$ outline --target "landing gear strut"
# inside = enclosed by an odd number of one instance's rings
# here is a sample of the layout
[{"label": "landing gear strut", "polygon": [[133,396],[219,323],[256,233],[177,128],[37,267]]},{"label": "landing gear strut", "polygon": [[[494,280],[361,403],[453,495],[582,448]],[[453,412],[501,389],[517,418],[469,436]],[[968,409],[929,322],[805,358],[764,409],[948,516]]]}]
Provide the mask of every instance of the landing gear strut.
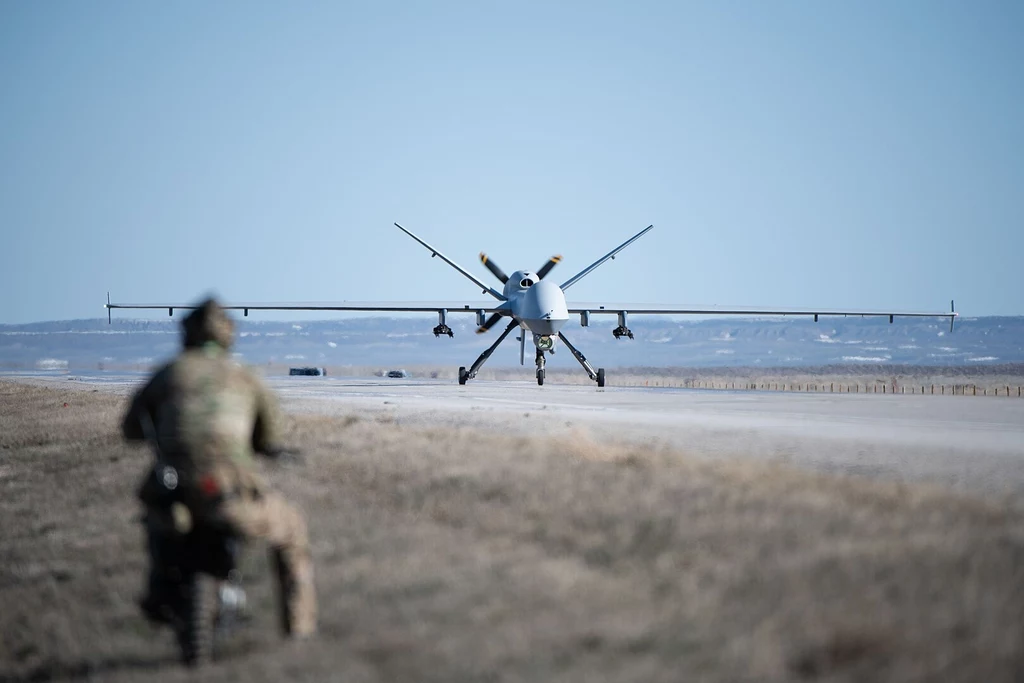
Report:
[{"label": "landing gear strut", "polygon": [[546,362],[545,357],[545,352],[539,348],[536,349],[536,367],[537,365],[536,376],[538,385],[541,386],[544,384],[545,374],[545,366]]},{"label": "landing gear strut", "polygon": [[605,387],[605,370],[602,368],[595,370],[580,351],[573,346],[563,334],[559,331],[558,336],[585,370],[590,378],[596,382],[599,388]]},{"label": "landing gear strut", "polygon": [[492,345],[479,356],[467,372],[464,366],[459,368],[459,385],[465,385],[468,380],[475,378],[479,370],[493,352],[510,333],[514,329],[519,326],[518,322],[513,320]]}]

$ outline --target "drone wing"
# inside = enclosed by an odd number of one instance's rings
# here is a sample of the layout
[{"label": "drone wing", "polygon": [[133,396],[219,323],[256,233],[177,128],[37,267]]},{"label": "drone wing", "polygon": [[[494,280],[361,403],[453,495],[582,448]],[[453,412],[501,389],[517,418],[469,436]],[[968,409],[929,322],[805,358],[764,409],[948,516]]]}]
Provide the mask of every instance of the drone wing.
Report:
[{"label": "drone wing", "polygon": [[[482,322],[483,315],[507,309],[508,304],[503,301],[470,302],[464,301],[413,301],[403,302],[344,301],[334,302],[266,303],[261,302],[245,303],[229,303],[222,306],[229,310],[242,310],[244,316],[248,316],[249,311],[353,311],[376,312],[435,312],[439,314],[456,313],[475,313]],[[190,310],[196,308],[196,303],[111,303],[108,296],[107,308],[109,323],[111,309],[144,309],[155,310],[166,309],[169,315],[173,315],[175,309]]]},{"label": "drone wing", "polygon": [[632,304],[588,303],[574,303],[568,305],[568,312],[585,316],[607,314],[616,314],[623,320],[627,314],[656,315],[732,315],[755,316],[798,316],[813,317],[816,322],[821,317],[888,317],[891,324],[896,317],[927,317],[948,318],[952,330],[953,322],[958,316],[951,300],[950,311],[894,311],[863,309],[853,309],[847,310],[828,308],[740,307],[718,306],[691,306],[633,303]]}]

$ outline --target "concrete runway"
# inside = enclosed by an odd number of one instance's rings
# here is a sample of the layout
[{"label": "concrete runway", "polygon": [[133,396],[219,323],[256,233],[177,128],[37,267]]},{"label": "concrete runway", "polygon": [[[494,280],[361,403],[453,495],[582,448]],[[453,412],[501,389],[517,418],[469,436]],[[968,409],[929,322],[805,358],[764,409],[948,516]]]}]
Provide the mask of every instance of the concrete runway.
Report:
[{"label": "concrete runway", "polygon": [[610,439],[650,444],[664,444],[705,457],[751,457],[778,460],[816,469],[905,481],[927,481],[987,495],[1011,494],[1024,498],[1024,399],[988,397],[818,394],[680,389],[630,388],[554,385],[540,387],[528,382],[477,381],[462,387],[450,381],[323,378],[271,379],[286,405],[300,411],[330,414],[387,410],[398,424],[438,427],[496,428],[505,431],[571,435],[584,432],[597,441]]},{"label": "concrete runway", "polygon": [[[751,457],[785,461],[801,467],[903,481],[931,482],[992,497],[1006,493],[1024,502],[1024,399],[991,397],[818,394],[653,388],[598,388],[585,386],[478,380],[461,387],[453,381],[436,380],[282,377],[268,379],[288,410],[329,415],[360,414],[368,418],[427,428],[480,428],[527,434],[582,435],[600,441],[611,439],[649,445],[666,445],[702,457]],[[116,393],[126,393],[141,377],[137,375],[95,375],[33,377],[36,382],[85,384]]]}]

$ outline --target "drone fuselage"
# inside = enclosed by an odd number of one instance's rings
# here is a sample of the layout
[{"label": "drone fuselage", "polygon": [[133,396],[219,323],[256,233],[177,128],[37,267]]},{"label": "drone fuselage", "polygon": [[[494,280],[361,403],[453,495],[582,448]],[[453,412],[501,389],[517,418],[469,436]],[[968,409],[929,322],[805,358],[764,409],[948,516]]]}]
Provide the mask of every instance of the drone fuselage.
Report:
[{"label": "drone fuselage", "polygon": [[508,299],[509,308],[512,316],[532,333],[543,336],[556,336],[568,320],[569,316],[565,296],[561,288],[553,282],[539,279],[536,274],[529,271],[515,271],[505,284],[505,295]]}]

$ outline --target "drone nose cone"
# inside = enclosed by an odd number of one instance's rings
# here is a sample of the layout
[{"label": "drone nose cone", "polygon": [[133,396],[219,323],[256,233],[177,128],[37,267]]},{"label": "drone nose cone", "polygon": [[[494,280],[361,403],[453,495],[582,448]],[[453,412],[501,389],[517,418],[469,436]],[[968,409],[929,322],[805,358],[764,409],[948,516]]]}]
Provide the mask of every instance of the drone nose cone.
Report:
[{"label": "drone nose cone", "polygon": [[527,324],[532,332],[543,335],[551,335],[556,334],[568,320],[568,312],[563,292],[558,286],[551,282],[541,280],[529,288],[523,295],[520,310],[520,316]]},{"label": "drone nose cone", "polygon": [[564,319],[556,319],[543,318],[539,319],[524,319],[531,332],[541,335],[557,335],[560,330],[567,321]]}]

